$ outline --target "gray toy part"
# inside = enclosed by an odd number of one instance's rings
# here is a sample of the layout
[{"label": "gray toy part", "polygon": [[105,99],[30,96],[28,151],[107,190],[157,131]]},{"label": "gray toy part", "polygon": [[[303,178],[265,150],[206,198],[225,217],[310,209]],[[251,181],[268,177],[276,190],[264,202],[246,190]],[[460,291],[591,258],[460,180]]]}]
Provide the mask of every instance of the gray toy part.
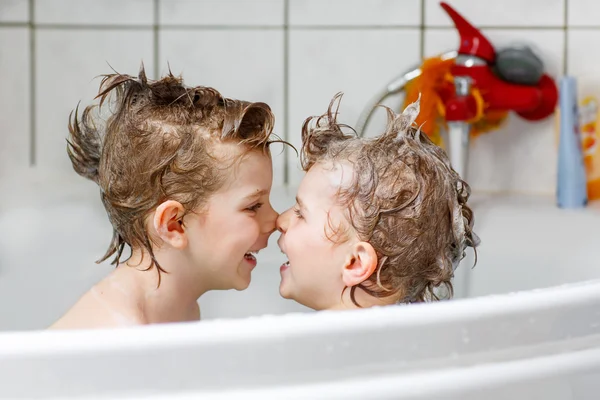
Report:
[{"label": "gray toy part", "polygon": [[496,54],[495,71],[500,78],[511,83],[526,85],[536,85],[539,81],[544,73],[544,65],[540,58],[528,47],[518,47],[508,48],[501,50]]}]

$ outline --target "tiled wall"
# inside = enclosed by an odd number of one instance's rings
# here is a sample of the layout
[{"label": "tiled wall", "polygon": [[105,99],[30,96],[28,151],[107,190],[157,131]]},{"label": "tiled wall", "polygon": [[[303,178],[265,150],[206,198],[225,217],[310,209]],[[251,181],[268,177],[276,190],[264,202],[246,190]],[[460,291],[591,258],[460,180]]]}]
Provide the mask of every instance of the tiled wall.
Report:
[{"label": "tiled wall", "polygon": [[[269,102],[277,115],[276,133],[298,146],[300,127],[306,116],[324,112],[331,97],[338,91],[345,91],[341,121],[354,125],[366,102],[392,79],[416,64],[421,58],[456,48],[458,37],[437,0],[29,0],[0,0],[0,176],[42,173],[76,184],[81,180],[72,172],[65,150],[67,116],[80,100],[87,104],[94,95],[99,81],[91,78],[111,71],[111,66],[120,72],[135,73],[143,59],[149,76],[155,77],[166,72],[168,61],[174,73],[183,73],[189,84],[214,86],[227,96]],[[449,0],[454,7],[475,25],[481,27],[497,47],[514,43],[529,43],[541,54],[551,75],[557,77],[566,72],[579,77],[580,93],[600,95],[600,75],[596,63],[600,58],[600,2],[589,0]],[[475,190],[553,193],[555,182],[556,156],[553,119],[531,125],[513,116],[505,128],[476,139],[471,148],[469,179]],[[276,184],[297,183],[302,176],[294,153],[275,154]],[[393,99],[391,104],[398,108],[401,99]]]}]

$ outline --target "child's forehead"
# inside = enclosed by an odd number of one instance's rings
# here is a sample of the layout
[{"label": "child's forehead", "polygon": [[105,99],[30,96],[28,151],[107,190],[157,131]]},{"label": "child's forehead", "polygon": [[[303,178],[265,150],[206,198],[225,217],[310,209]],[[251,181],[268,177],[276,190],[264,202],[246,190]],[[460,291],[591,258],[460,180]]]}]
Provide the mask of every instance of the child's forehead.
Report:
[{"label": "child's forehead", "polygon": [[208,147],[207,152],[213,157],[223,166],[227,166],[233,168],[241,164],[254,162],[254,160],[258,158],[271,159],[271,154],[268,146],[260,147],[252,147],[246,144],[230,140],[214,139],[206,143]]},{"label": "child's forehead", "polygon": [[314,166],[316,174],[320,176],[328,182],[330,186],[336,189],[340,188],[341,186],[345,186],[351,182],[354,176],[354,169],[352,164],[348,161],[326,161],[317,163]]},{"label": "child's forehead", "polygon": [[272,185],[272,161],[269,153],[258,149],[239,149],[229,153],[224,153],[227,155],[221,159],[221,166],[228,182],[224,188],[229,188],[243,186],[248,183],[256,183],[262,186]]},{"label": "child's forehead", "polygon": [[351,183],[354,175],[354,172],[351,164],[347,162],[337,162],[327,161],[325,162],[318,162],[311,167],[301,182],[299,189],[299,195],[306,198],[322,200],[332,200],[336,198],[337,194],[341,188],[345,187]]}]

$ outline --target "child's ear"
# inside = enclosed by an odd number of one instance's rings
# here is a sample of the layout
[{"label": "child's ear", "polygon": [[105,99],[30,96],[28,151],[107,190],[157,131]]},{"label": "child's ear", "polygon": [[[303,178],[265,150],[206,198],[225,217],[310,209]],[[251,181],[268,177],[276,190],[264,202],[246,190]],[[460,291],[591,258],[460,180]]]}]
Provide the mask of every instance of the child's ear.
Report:
[{"label": "child's ear", "polygon": [[376,253],[372,245],[367,242],[358,242],[352,246],[351,252],[343,268],[342,277],[344,283],[347,287],[351,287],[360,284],[369,278],[376,270],[378,262]]},{"label": "child's ear", "polygon": [[167,243],[171,246],[178,249],[184,249],[187,245],[187,236],[185,235],[183,223],[184,208],[181,203],[171,200],[167,200],[158,206],[154,214],[153,224],[156,232],[162,241]]}]

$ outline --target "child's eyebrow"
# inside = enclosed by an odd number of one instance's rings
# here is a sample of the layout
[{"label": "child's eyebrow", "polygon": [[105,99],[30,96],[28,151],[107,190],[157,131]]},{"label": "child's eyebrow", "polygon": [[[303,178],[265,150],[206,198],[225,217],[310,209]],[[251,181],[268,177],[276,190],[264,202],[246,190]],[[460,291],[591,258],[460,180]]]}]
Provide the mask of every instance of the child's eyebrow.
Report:
[{"label": "child's eyebrow", "polygon": [[296,197],[296,201],[300,208],[306,210],[307,210],[304,204],[301,199],[297,196]]},{"label": "child's eyebrow", "polygon": [[264,189],[256,192],[254,192],[248,195],[243,198],[245,200],[250,200],[258,198],[266,194],[268,194],[268,190]]}]

